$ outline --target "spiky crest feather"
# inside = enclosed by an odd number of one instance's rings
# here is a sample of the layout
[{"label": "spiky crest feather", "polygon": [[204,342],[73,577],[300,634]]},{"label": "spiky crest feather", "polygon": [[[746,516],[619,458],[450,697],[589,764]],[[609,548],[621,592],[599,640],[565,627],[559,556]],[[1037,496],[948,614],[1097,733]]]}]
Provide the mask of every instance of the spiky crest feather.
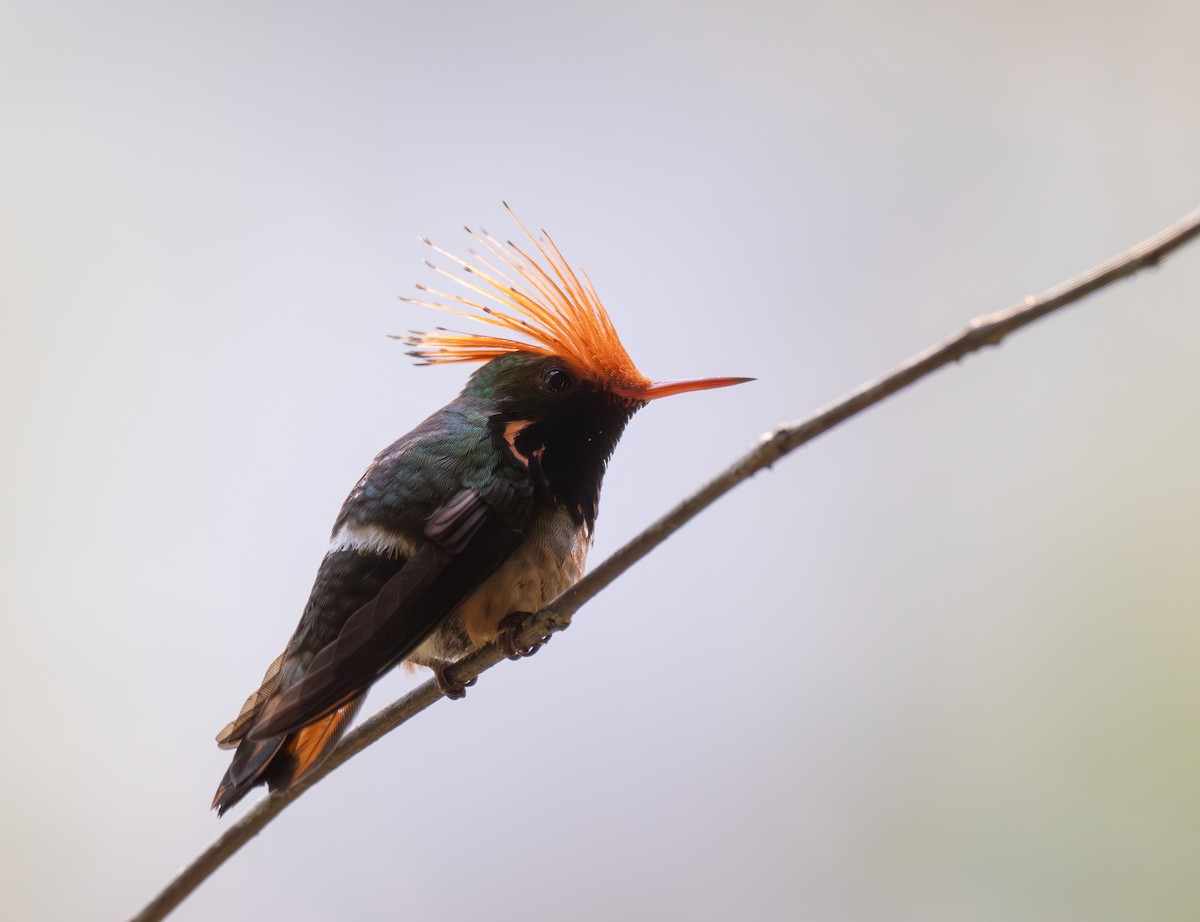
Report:
[{"label": "spiky crest feather", "polygon": [[[433,244],[428,238],[420,238],[434,250],[456,263],[469,278],[460,277],[427,261],[430,268],[476,294],[481,300],[416,285],[418,289],[468,309],[462,309],[435,301],[401,297],[406,302],[443,310],[528,337],[532,343],[480,333],[463,333],[439,328],[434,332],[416,332],[398,337],[414,348],[409,354],[428,364],[486,361],[514,351],[562,357],[600,384],[639,389],[651,384],[635,367],[585,272],[573,270],[547,232],[543,231],[545,243],[533,236],[505,203],[511,217],[544,260],[548,269],[511,241],[501,242],[482,229],[478,232],[465,228],[501,265],[495,266],[479,253],[471,250],[475,265]],[[479,303],[488,300],[500,308]]]}]

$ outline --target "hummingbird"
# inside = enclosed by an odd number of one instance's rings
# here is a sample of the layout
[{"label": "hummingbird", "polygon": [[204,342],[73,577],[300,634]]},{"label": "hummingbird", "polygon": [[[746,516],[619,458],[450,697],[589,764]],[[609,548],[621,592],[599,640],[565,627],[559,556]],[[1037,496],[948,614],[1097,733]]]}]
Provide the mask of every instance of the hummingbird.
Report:
[{"label": "hummingbird", "polygon": [[347,730],[374,681],[399,664],[430,667],[447,697],[461,698],[466,690],[449,667],[474,649],[496,641],[513,658],[533,651],[513,648],[514,631],[521,619],[552,601],[582,576],[597,517],[601,483],[610,457],[631,416],[653,399],[753,380],[730,376],[654,383],[635,367],[585,272],[575,272],[546,231],[535,237],[509,210],[526,243],[521,245],[465,228],[484,251],[469,250],[470,262],[421,239],[458,269],[427,265],[465,291],[459,295],[417,285],[424,296],[400,300],[468,317],[493,329],[487,332],[456,332],[442,328],[400,336],[420,364],[481,363],[458,397],[378,454],[342,505],[297,629],[235,718],[216,735],[219,747],[236,750],[211,805],[222,815],[258,785],[284,790],[320,763]]}]

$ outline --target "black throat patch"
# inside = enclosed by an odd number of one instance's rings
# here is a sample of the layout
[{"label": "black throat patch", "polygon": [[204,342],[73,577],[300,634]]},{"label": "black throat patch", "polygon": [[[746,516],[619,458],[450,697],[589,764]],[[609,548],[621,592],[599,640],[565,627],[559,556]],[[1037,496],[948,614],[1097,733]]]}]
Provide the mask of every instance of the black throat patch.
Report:
[{"label": "black throat patch", "polygon": [[643,405],[596,390],[583,388],[566,399],[536,406],[511,405],[490,419],[489,427],[498,445],[529,471],[536,493],[546,502],[561,506],[569,512],[576,524],[586,524],[590,532],[596,519],[602,482],[608,461],[630,418]]}]

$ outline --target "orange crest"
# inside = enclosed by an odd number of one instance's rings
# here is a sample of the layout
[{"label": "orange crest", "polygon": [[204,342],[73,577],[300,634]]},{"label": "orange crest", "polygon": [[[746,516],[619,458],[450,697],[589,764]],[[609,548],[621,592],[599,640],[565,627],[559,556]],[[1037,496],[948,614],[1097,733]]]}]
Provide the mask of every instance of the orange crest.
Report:
[{"label": "orange crest", "polygon": [[415,332],[400,338],[415,348],[409,354],[428,364],[487,361],[510,352],[522,352],[562,357],[599,383],[640,390],[652,383],[636,369],[585,272],[576,273],[544,230],[545,243],[534,237],[505,204],[512,218],[549,267],[545,267],[510,240],[503,244],[485,231],[466,230],[494,256],[495,266],[481,254],[471,251],[472,264],[421,238],[430,247],[459,265],[466,277],[455,275],[427,261],[428,266],[480,298],[436,291],[420,284],[415,287],[459,306],[405,297],[403,301],[454,313],[529,338],[529,342],[481,333],[461,333],[440,328],[430,333]]}]

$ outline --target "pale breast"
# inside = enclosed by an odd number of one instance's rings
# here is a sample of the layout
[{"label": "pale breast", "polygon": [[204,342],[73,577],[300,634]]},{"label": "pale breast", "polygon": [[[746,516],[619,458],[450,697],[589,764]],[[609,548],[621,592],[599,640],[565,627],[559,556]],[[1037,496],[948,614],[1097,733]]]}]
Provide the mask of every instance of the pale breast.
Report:
[{"label": "pale breast", "polygon": [[456,659],[473,648],[495,640],[500,622],[513,612],[534,612],[554,600],[582,576],[591,539],[585,527],[577,526],[565,511],[556,510],[534,525],[524,542],[478,590],[458,606],[445,625],[420,645],[409,658],[410,662],[422,665]]}]

